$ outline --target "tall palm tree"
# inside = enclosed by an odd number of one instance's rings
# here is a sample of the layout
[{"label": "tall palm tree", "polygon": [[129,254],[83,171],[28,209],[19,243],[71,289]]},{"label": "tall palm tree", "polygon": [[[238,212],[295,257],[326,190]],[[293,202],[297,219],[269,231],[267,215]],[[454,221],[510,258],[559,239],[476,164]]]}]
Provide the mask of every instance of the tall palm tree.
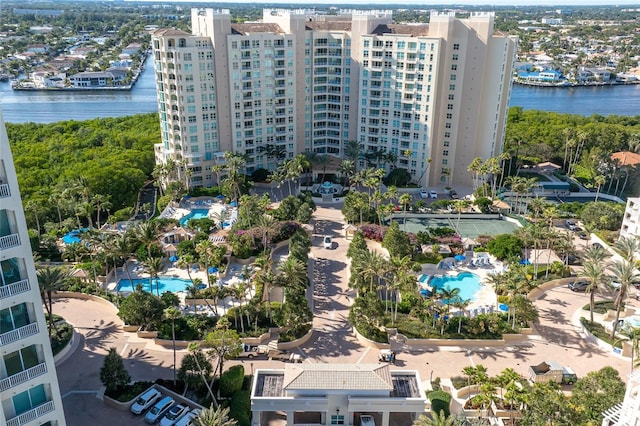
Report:
[{"label": "tall palm tree", "polygon": [[51,336],[51,327],[55,328],[55,325],[53,321],[52,304],[52,293],[61,289],[67,282],[70,276],[69,271],[60,267],[52,267],[48,266],[37,271],[37,278],[41,296],[47,310],[48,322],[48,331]]},{"label": "tall palm tree", "polygon": [[169,307],[164,310],[164,314],[165,318],[171,320],[172,328],[172,333],[173,355],[173,376],[174,388],[176,385],[176,357],[175,320],[181,317],[181,312],[178,308],[174,307]]},{"label": "tall palm tree", "polygon": [[144,245],[147,250],[147,256],[151,258],[152,252],[152,247],[157,244],[160,233],[161,232],[160,223],[156,221],[145,221],[136,226],[133,230],[134,236],[136,240],[140,243]]},{"label": "tall palm tree", "polygon": [[585,290],[590,294],[590,323],[593,324],[594,320],[595,293],[599,288],[600,284],[603,284],[605,276],[605,272],[604,268],[602,264],[594,263],[589,262],[584,264],[583,274],[589,279],[590,283]]},{"label": "tall palm tree", "polygon": [[147,270],[150,275],[150,293],[153,293],[153,280],[156,279],[156,288],[157,296],[160,296],[159,285],[158,277],[163,268],[164,264],[164,258],[159,256],[157,257],[151,257],[145,260],[143,263]]},{"label": "tall palm tree", "polygon": [[383,269],[385,260],[381,255],[376,252],[371,250],[367,250],[362,255],[358,262],[356,270],[357,270],[364,280],[369,282],[369,291],[372,292],[377,286],[377,281],[380,276]]},{"label": "tall palm tree", "polygon": [[193,419],[192,424],[195,426],[237,426],[237,421],[229,417],[230,407],[222,407],[214,408],[212,405],[209,409],[205,408]]},{"label": "tall palm tree", "polygon": [[207,288],[211,287],[211,275],[209,272],[209,268],[211,264],[211,260],[214,247],[212,242],[207,239],[201,241],[196,245],[195,250],[198,255],[198,259],[202,264],[206,273],[207,279]]},{"label": "tall palm tree", "polygon": [[282,280],[286,287],[291,289],[298,288],[305,288],[308,286],[309,282],[306,265],[294,257],[289,257],[285,260],[280,262],[278,266]]},{"label": "tall palm tree", "polygon": [[602,175],[599,175],[594,178],[594,182],[596,185],[597,191],[596,189],[596,194],[594,202],[598,201],[600,191],[602,187],[606,181],[606,177]]},{"label": "tall palm tree", "polygon": [[616,315],[611,335],[611,339],[614,339],[618,325],[619,317],[623,304],[627,297],[629,288],[632,282],[640,280],[640,272],[638,269],[636,264],[625,259],[621,260],[614,260],[610,269],[614,278],[620,285],[616,299],[613,306],[616,308]]},{"label": "tall palm tree", "polygon": [[479,176],[480,168],[482,164],[482,158],[478,157],[475,157],[469,165],[467,169],[467,171],[471,172],[472,174],[473,190],[477,189],[479,185],[478,184],[478,180]]}]

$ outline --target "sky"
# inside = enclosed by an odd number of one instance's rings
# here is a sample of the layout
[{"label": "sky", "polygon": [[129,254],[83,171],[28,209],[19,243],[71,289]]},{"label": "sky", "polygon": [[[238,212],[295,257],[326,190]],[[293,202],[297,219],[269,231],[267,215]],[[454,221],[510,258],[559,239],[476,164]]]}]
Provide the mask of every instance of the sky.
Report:
[{"label": "sky", "polygon": [[[466,5],[509,6],[539,6],[546,5],[553,6],[555,9],[564,6],[623,6],[634,5],[640,8],[640,0],[617,0],[613,3],[608,3],[604,0],[494,0],[490,1],[484,0],[465,0],[461,2],[452,3],[444,2],[440,0],[321,0],[254,0],[246,3],[258,3],[279,4],[289,5],[294,4],[309,7],[313,7],[314,4],[330,5],[350,5],[365,6],[375,4],[380,5],[384,4],[395,8],[405,5],[431,5],[457,7]],[[182,2],[194,3],[194,0],[145,0],[143,1],[158,2],[178,3]],[[221,0],[219,1],[210,1],[202,2],[207,4],[224,3],[230,3],[230,0]],[[245,3],[241,0],[237,3]]]}]

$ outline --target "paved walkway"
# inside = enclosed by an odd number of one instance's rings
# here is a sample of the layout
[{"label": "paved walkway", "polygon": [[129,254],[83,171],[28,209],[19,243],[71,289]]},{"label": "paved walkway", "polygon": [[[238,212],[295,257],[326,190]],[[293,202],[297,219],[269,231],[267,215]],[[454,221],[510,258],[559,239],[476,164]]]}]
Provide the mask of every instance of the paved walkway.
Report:
[{"label": "paved walkway", "polygon": [[[394,348],[400,350],[395,367],[417,370],[426,384],[432,377],[448,378],[462,375],[463,367],[481,364],[487,367],[489,375],[494,376],[509,366],[526,378],[529,366],[551,359],[572,367],[580,377],[605,366],[611,366],[617,369],[625,381],[630,369],[630,360],[611,353],[586,340],[577,327],[579,316],[575,314],[588,302],[588,295],[570,292],[566,287],[559,287],[546,292],[536,303],[540,316],[536,335],[523,342],[511,346],[487,347],[481,346],[457,347],[428,345],[413,349],[400,342],[394,342]],[[99,370],[102,365],[104,356],[110,347],[115,347],[125,360],[125,364],[133,380],[152,380],[172,377],[172,351],[122,330],[122,323],[113,308],[98,302],[75,299],[55,299],[54,312],[69,321],[83,337],[80,347],[57,367],[67,420],[69,426],[84,425],[90,417],[94,426],[112,426],[115,417],[122,415],[106,407],[96,398],[100,391]],[[311,255],[313,263],[314,335],[310,341],[298,348],[307,362],[350,363],[377,363],[377,350],[363,346],[354,336],[348,321],[348,311],[354,297],[353,291],[348,288],[349,261],[346,256],[348,242],[344,237],[344,226],[339,209],[319,208],[315,215]],[[282,368],[281,361],[255,360],[233,360],[226,365],[244,364],[247,374],[258,368]],[[322,240],[323,235],[333,236],[334,249],[323,249]],[[186,352],[182,349],[178,354],[178,366]]]}]

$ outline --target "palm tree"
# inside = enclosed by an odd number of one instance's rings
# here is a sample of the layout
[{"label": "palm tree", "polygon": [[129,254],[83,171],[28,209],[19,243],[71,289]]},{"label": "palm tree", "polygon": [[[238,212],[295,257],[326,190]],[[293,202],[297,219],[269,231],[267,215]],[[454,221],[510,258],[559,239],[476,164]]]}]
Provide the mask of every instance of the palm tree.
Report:
[{"label": "palm tree", "polygon": [[431,417],[429,417],[424,414],[421,415],[418,419],[413,422],[413,426],[453,426],[455,418],[452,416],[447,417],[443,409],[437,413],[433,411],[430,414]]},{"label": "palm tree", "polygon": [[602,175],[599,175],[594,178],[594,182],[596,185],[597,189],[595,198],[594,202],[597,202],[601,188],[604,184],[606,180],[606,177]]},{"label": "palm tree", "polygon": [[640,280],[640,273],[635,263],[625,259],[623,260],[614,260],[610,269],[613,275],[613,277],[620,285],[614,305],[616,309],[616,315],[611,335],[611,339],[614,339],[618,325],[619,317],[623,304],[627,297],[629,288],[632,282]]},{"label": "palm tree", "polygon": [[482,164],[482,158],[478,157],[475,157],[469,165],[467,169],[467,171],[471,172],[472,174],[473,190],[477,189],[479,185],[478,184],[478,180],[479,176],[480,168]]},{"label": "palm tree", "polygon": [[48,266],[37,271],[37,277],[41,296],[46,308],[48,317],[48,331],[51,336],[51,327],[55,328],[55,325],[53,321],[52,304],[52,293],[59,290],[65,286],[69,278],[69,271],[59,267],[52,267]]},{"label": "palm tree", "polygon": [[156,244],[161,231],[159,222],[153,221],[145,221],[136,226],[133,231],[134,232],[134,236],[138,242],[144,245],[147,250],[147,256],[150,257],[152,256],[152,247]]},{"label": "palm tree", "polygon": [[181,312],[178,308],[174,307],[169,307],[164,310],[164,315],[167,319],[171,320],[172,328],[172,333],[173,355],[173,376],[174,388],[176,385],[176,347],[175,340],[176,342],[175,335],[175,320],[181,317]]},{"label": "palm tree", "polygon": [[203,409],[192,421],[194,426],[237,426],[237,421],[229,417],[230,407],[219,407],[214,409],[213,405],[208,408]]},{"label": "palm tree", "polygon": [[381,274],[380,273],[384,266],[385,259],[381,255],[376,252],[371,250],[366,250],[359,261],[356,269],[365,281],[369,280],[369,291],[372,292],[377,285],[374,285],[374,281],[376,281]]},{"label": "palm tree", "polygon": [[206,273],[207,279],[207,288],[211,287],[211,275],[209,272],[209,267],[211,264],[211,260],[212,254],[214,247],[212,242],[208,240],[203,240],[196,245],[195,250],[199,257],[199,261],[201,261],[204,267]]},{"label": "palm tree", "polygon": [[288,288],[292,289],[301,287],[306,288],[309,282],[306,265],[294,257],[288,257],[287,259],[279,263],[278,267],[282,281]]},{"label": "palm tree", "polygon": [[585,290],[590,294],[590,323],[593,324],[594,318],[595,294],[599,287],[599,285],[603,283],[605,275],[604,269],[601,264],[593,263],[589,262],[584,264],[583,274],[589,279],[590,283]]},{"label": "palm tree", "polygon": [[630,262],[633,262],[634,258],[640,251],[640,237],[637,236],[621,237],[614,245],[622,254],[623,258]]},{"label": "palm tree", "polygon": [[147,269],[150,276],[150,292],[153,293],[153,283],[154,277],[156,280],[156,286],[157,296],[160,296],[159,285],[158,277],[163,268],[164,264],[164,257],[151,257],[147,259],[142,263]]}]

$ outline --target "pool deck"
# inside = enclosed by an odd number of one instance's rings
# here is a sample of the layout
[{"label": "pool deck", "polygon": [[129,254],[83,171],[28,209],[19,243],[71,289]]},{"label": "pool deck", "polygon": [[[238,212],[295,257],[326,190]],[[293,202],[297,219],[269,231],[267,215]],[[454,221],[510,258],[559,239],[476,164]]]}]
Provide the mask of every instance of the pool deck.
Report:
[{"label": "pool deck", "polygon": [[[186,280],[193,279],[191,280],[200,279],[205,285],[207,282],[207,274],[201,269],[188,271],[185,269],[176,267],[174,262],[168,262],[166,267],[159,275],[178,278]],[[242,266],[238,269],[238,265],[231,264],[229,268],[230,275],[226,277],[219,277],[215,285],[222,283],[223,286],[235,286],[241,283],[242,279],[238,275],[241,271]],[[132,279],[149,279],[149,274],[143,271],[138,262],[131,262],[127,265]],[[239,302],[234,302],[231,297],[227,297],[219,301],[217,308],[219,313],[224,315],[228,309],[235,306],[239,306]],[[186,292],[181,291],[175,293],[180,300],[180,307],[186,312],[194,312],[193,308],[186,305],[185,300],[186,296]],[[114,292],[117,286],[117,281],[110,281],[107,286],[107,290]],[[118,273],[118,280],[130,278],[127,272],[123,271]],[[196,309],[196,313],[209,314],[205,309]],[[247,297],[250,298],[253,296],[251,289],[248,289]]]}]

